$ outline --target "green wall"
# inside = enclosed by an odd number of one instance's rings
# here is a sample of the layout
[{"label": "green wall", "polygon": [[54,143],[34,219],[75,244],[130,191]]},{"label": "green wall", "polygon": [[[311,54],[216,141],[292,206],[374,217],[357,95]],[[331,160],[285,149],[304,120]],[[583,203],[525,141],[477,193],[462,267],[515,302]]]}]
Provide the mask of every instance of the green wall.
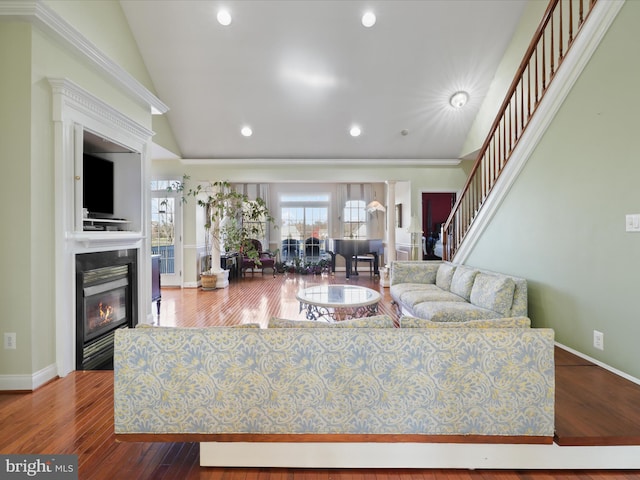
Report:
[{"label": "green wall", "polygon": [[17,374],[31,371],[31,329],[32,325],[31,274],[33,263],[31,256],[31,239],[32,229],[30,213],[32,206],[30,177],[32,170],[30,136],[31,107],[30,92],[31,65],[31,27],[24,23],[0,23],[0,64],[2,68],[0,79],[0,156],[3,174],[3,186],[0,190],[0,200],[3,206],[1,212],[3,229],[0,253],[0,333],[2,342],[6,332],[16,332],[18,348],[14,350],[0,349],[0,374]]},{"label": "green wall", "polygon": [[[16,332],[16,350],[0,349],[0,374],[5,382],[14,376],[22,386],[24,379],[49,369],[56,364],[55,338],[56,334],[55,315],[56,307],[55,288],[55,243],[65,241],[55,235],[55,202],[56,192],[54,158],[54,127],[52,119],[52,93],[47,77],[65,77],[145,127],[151,128],[152,122],[149,108],[134,100],[85,59],[31,24],[7,17],[0,24],[0,63],[2,70],[0,77],[0,152],[4,182],[0,197],[5,207],[2,212],[3,225],[10,226],[3,235],[0,253],[0,266],[3,274],[0,292],[0,338],[6,332]],[[105,26],[98,30],[104,34],[112,27],[111,36],[118,37],[126,23],[118,2],[63,2],[95,19],[93,23],[104,22]],[[110,51],[114,57],[125,58],[133,51],[138,52],[134,43],[123,44],[115,39]],[[100,48],[110,42],[106,36],[96,35]],[[137,70],[145,67],[140,60]],[[83,31],[90,37],[90,28]]]},{"label": "green wall", "polygon": [[[640,233],[625,233],[625,214],[640,213],[640,163],[637,158],[638,114],[640,110],[640,96],[636,93],[640,80],[640,63],[636,60],[640,47],[640,2],[626,2],[616,19],[539,144],[497,214],[467,260],[468,264],[516,274],[528,278],[530,287],[529,310],[534,326],[555,328],[557,341],[640,379],[640,351],[636,343],[640,337],[640,314],[635,307],[640,287]],[[604,332],[604,352],[593,348],[593,329]]]}]

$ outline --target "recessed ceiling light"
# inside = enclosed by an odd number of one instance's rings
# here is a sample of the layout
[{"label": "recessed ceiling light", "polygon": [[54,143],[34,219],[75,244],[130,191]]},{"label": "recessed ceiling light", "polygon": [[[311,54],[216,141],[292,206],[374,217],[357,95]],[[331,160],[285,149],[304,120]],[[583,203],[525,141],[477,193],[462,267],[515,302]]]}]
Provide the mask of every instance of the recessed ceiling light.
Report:
[{"label": "recessed ceiling light", "polygon": [[368,28],[373,26],[376,22],[376,17],[374,13],[369,11],[365,13],[364,13],[361,19],[362,23],[362,25]]},{"label": "recessed ceiling light", "polygon": [[222,9],[218,11],[217,16],[217,20],[221,25],[226,26],[230,25],[232,21],[232,19],[231,15],[229,11],[224,9]]},{"label": "recessed ceiling light", "polygon": [[350,135],[353,137],[357,137],[361,135],[361,131],[360,127],[353,125],[350,130]]},{"label": "recessed ceiling light", "polygon": [[459,91],[455,93],[450,97],[450,103],[452,107],[457,108],[461,108],[466,105],[467,101],[468,101],[469,97],[468,93],[464,91]]},{"label": "recessed ceiling light", "polygon": [[241,130],[241,134],[246,137],[250,137],[252,134],[252,129],[248,126],[243,126]]}]

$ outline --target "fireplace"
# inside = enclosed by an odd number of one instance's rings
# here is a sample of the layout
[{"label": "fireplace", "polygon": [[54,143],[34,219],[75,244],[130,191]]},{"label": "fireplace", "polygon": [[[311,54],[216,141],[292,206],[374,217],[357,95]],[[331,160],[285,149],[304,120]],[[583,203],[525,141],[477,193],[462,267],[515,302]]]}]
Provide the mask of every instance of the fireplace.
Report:
[{"label": "fireplace", "polygon": [[137,321],[137,249],[90,253],[76,255],[76,370],[96,370],[113,368],[113,341],[116,329],[136,326]]}]

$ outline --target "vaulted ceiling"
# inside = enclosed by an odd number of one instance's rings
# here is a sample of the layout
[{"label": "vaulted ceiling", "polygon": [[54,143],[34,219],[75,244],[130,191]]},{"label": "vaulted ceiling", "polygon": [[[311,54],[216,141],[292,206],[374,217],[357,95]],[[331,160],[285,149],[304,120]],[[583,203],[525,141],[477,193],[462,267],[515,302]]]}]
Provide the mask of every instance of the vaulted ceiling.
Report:
[{"label": "vaulted ceiling", "polygon": [[[408,1],[296,0],[156,1],[120,0],[123,9],[160,99],[169,106],[168,121],[184,158],[193,159],[290,159],[458,159],[465,139],[523,11],[525,0],[416,0]],[[450,106],[450,96],[461,90],[469,93],[469,101],[462,109]],[[365,28],[360,20],[367,10],[376,14],[376,24]],[[232,17],[228,26],[219,24],[216,14],[224,7]],[[352,126],[360,127],[361,136],[350,136]],[[242,136],[241,128],[251,127],[252,136]]]}]

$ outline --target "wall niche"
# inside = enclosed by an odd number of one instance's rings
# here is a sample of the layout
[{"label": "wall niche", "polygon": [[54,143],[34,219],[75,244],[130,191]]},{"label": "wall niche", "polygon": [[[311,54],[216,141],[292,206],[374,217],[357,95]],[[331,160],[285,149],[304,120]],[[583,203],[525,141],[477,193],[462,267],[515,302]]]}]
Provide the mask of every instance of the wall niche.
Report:
[{"label": "wall niche", "polygon": [[83,130],[82,153],[76,161],[76,177],[82,185],[77,188],[78,197],[76,211],[80,210],[81,220],[76,222],[76,230],[101,232],[124,231],[141,232],[142,192],[142,173],[141,154],[106,138],[85,129]]}]

